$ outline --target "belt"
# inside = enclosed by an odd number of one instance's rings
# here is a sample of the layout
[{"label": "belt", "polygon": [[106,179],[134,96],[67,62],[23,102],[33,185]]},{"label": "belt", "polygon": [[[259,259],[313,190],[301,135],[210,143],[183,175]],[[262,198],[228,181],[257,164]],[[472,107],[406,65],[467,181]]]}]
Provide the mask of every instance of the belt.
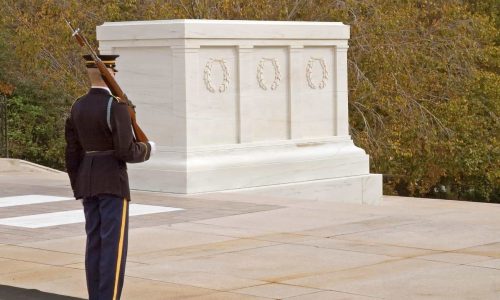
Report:
[{"label": "belt", "polygon": [[85,154],[87,156],[101,156],[110,155],[114,153],[114,150],[107,150],[103,151],[86,151]]}]

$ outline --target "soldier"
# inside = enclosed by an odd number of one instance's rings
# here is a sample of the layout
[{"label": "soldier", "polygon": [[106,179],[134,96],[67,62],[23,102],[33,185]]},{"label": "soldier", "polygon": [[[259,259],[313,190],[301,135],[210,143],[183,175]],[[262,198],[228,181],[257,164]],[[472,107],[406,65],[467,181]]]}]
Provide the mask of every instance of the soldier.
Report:
[{"label": "soldier", "polygon": [[[76,100],[71,109],[70,115],[66,121],[65,131],[66,145],[66,165],[75,198],[82,199],[86,221],[85,228],[87,234],[85,264],[89,299],[112,300],[119,299],[123,285],[128,239],[128,206],[130,195],[126,163],[145,162],[155,150],[154,142],[143,143],[135,141],[132,133],[130,116],[126,104],[117,101],[110,92],[90,55],[84,56],[90,81],[92,86],[88,93]],[[113,75],[116,71],[115,66],[116,55],[101,55],[100,58]]]}]

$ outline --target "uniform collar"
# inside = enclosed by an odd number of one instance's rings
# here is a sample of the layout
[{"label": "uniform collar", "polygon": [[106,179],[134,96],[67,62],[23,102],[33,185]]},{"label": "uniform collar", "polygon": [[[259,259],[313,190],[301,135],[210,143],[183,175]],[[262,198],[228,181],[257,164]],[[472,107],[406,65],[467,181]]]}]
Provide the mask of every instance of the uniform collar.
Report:
[{"label": "uniform collar", "polygon": [[90,93],[107,94],[111,95],[111,91],[106,87],[102,87],[92,86],[89,92]]}]

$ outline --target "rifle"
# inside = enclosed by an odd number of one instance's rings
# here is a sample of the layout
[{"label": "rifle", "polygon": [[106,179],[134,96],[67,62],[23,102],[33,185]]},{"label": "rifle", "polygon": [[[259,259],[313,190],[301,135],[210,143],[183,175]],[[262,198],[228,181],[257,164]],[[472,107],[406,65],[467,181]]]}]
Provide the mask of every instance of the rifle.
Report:
[{"label": "rifle", "polygon": [[148,142],[148,139],[145,134],[142,130],[137,123],[136,118],[135,106],[133,104],[128,98],[116,81],[113,75],[109,71],[105,65],[98,56],[84,36],[81,33],[79,28],[74,29],[69,21],[65,19],[72,32],[72,36],[74,36],[81,47],[87,47],[106,84],[110,90],[113,95],[117,97],[118,101],[122,102],[127,104],[129,115],[130,113],[132,127],[136,140],[140,142]]}]

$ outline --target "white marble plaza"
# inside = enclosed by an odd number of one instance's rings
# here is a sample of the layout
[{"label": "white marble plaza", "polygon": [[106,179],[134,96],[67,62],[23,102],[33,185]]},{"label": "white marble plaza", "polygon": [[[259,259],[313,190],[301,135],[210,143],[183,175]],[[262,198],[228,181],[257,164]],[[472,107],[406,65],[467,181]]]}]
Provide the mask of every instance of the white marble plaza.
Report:
[{"label": "white marble plaza", "polygon": [[[130,216],[128,255],[122,299],[131,300],[279,300],[362,300],[377,299],[398,300],[402,299],[423,300],[500,300],[500,208],[499,204],[386,196],[380,205],[364,205],[308,199],[296,191],[285,196],[282,190],[262,193],[260,188],[187,195],[132,191],[132,204],[155,207],[156,213]],[[88,299],[85,277],[85,223],[57,224],[47,227],[29,228],[0,224],[0,299],[58,299],[79,300]],[[19,162],[7,171],[1,170],[4,159],[0,159],[0,199],[28,199],[22,195],[53,195],[61,198],[72,197],[68,175],[35,168]],[[62,213],[83,208],[81,202],[72,200],[18,205],[0,208],[0,219]],[[183,210],[170,211],[173,206]]]},{"label": "white marble plaza", "polygon": [[[295,183],[315,185],[317,180],[332,180],[331,185],[349,192],[341,199],[337,199],[336,193],[324,195],[324,199],[348,201],[360,203],[376,203],[382,196],[382,175],[369,173],[369,158],[365,151],[355,146],[349,134],[348,120],[347,56],[349,33],[349,26],[336,22],[280,22],[258,21],[172,20],[160,21],[117,22],[105,23],[96,29],[100,53],[105,54],[119,54],[117,79],[137,107],[139,122],[149,137],[159,145],[159,152],[147,163],[129,166],[132,188],[143,190],[182,193],[193,193],[267,186],[278,187]],[[347,194],[360,194],[351,200]]]}]

